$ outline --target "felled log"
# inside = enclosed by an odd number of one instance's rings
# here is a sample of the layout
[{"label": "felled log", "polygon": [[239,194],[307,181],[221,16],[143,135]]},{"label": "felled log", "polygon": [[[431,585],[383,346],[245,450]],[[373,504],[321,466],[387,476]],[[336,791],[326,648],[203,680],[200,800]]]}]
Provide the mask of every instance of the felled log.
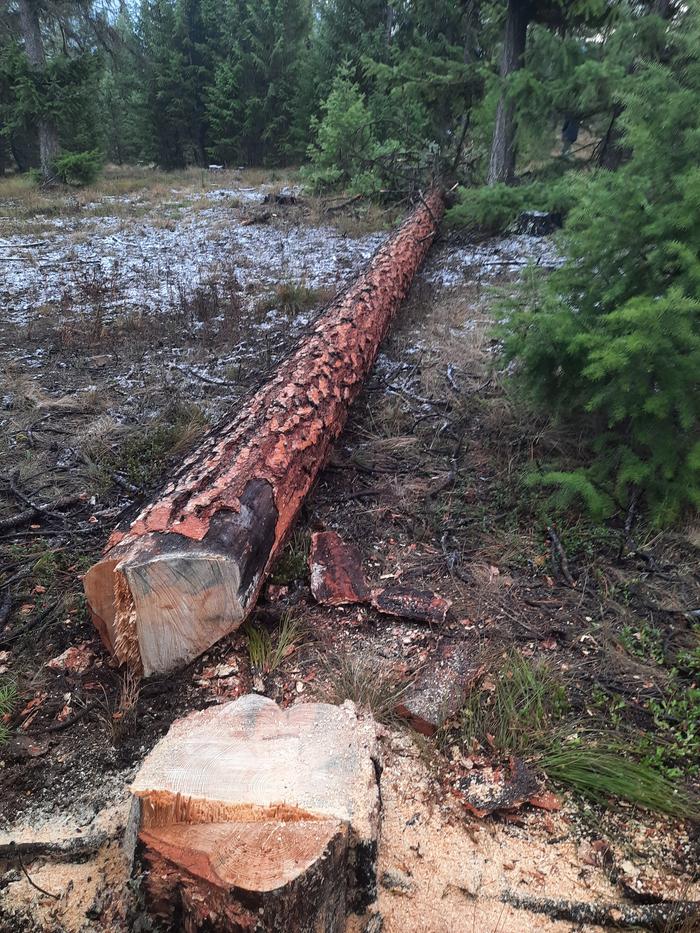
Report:
[{"label": "felled log", "polygon": [[148,912],[171,928],[176,917],[182,925],[177,929],[231,931],[276,930],[294,933],[341,933],[349,911],[361,911],[376,898],[376,862],[380,809],[376,736],[372,720],[359,720],[352,705],[301,704],[284,711],[268,698],[250,694],[236,701],[197,712],[177,722],[146,759],[131,789],[140,802],[139,827],[140,850],[145,864]]},{"label": "felled log", "polygon": [[390,323],[434,237],[444,208],[442,192],[432,190],[390,239],[376,253],[366,269],[347,290],[338,295],[272,377],[243,406],[211,431],[155,501],[143,509],[128,529],[113,532],[102,559],[85,575],[84,586],[92,617],[105,642],[118,660],[147,675],[184,665],[241,624],[252,609],[261,586],[290,529],[303,500],[346,421],[348,407],[357,396]]}]

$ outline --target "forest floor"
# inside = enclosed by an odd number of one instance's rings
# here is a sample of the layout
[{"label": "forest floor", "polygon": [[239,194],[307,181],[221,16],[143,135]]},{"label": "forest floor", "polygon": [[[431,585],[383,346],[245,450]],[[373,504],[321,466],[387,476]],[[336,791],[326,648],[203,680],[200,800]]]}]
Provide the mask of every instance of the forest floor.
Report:
[{"label": "forest floor", "polygon": [[[652,756],[670,778],[682,773],[697,783],[700,714],[679,688],[679,669],[698,648],[690,611],[700,606],[700,531],[638,532],[636,548],[620,553],[621,528],[599,528],[576,516],[556,526],[569,563],[548,542],[546,507],[522,482],[523,471],[556,453],[575,460],[586,440],[547,426],[516,396],[494,364],[499,301],[521,275],[542,275],[559,261],[553,240],[519,235],[474,242],[449,231],[433,246],[266,591],[254,622],[281,651],[275,670],[252,668],[250,629],[237,632],[176,675],[135,684],[113,667],[89,621],[79,583],[117,521],[144,500],[197,436],[262,379],[333,293],[362,267],[401,212],[355,203],[340,211],[307,196],[284,206],[263,198],[294,182],[293,174],[112,171],[97,187],[76,193],[38,194],[16,178],[0,182],[0,355],[4,372],[0,408],[0,686],[12,682],[0,742],[0,931],[111,931],[147,929],[141,918],[138,879],[130,884],[121,842],[128,829],[128,786],[141,760],[176,717],[259,689],[282,704],[349,697],[384,714],[383,822],[378,906],[386,932],[597,930],[593,923],[557,919],[506,902],[516,896],[636,905],[700,897],[698,825],[617,802],[591,802],[554,784],[558,807],[510,806],[482,819],[470,812],[460,791],[471,772],[498,766],[458,717],[432,738],[417,735],[389,714],[399,695],[445,643],[465,645],[488,691],[512,648],[561,679],[582,734],[614,729],[639,755]],[[309,592],[307,559],[310,531],[331,528],[360,548],[368,578],[429,588],[453,601],[450,616],[440,627],[388,617],[364,607],[328,608],[315,605]],[[44,503],[51,507],[21,522],[17,514]]]}]

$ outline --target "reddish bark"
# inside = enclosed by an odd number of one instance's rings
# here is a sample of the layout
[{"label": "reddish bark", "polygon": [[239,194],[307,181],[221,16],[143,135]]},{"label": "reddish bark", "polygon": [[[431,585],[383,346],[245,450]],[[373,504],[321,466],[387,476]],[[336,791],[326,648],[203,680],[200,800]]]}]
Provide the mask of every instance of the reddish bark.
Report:
[{"label": "reddish bark", "polygon": [[337,532],[314,532],[311,541],[311,551],[309,561],[312,595],[318,603],[328,605],[343,605],[370,601],[370,590],[362,570],[361,555],[356,546],[345,543]]},{"label": "reddish bark", "polygon": [[411,620],[439,624],[444,622],[451,605],[449,600],[430,591],[424,590],[418,590],[408,586],[396,585],[372,591],[371,603],[374,608],[383,613]]},{"label": "reddish bark", "polygon": [[147,673],[168,670],[186,663],[240,624],[252,608],[260,588],[291,527],[299,509],[346,420],[348,407],[358,394],[391,321],[435,235],[444,207],[442,192],[434,188],[375,255],[362,275],[332,302],[299,346],[241,409],[220,423],[187,459],[159,497],[142,511],[128,529],[113,532],[102,560],[85,575],[85,589],[94,622],[117,659]]}]

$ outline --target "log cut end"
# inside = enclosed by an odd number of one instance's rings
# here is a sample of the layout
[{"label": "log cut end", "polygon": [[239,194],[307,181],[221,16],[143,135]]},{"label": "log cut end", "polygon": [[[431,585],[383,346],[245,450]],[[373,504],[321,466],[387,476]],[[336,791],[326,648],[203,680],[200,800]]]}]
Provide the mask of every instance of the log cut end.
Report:
[{"label": "log cut end", "polygon": [[177,722],[146,759],[131,789],[140,802],[140,841],[149,869],[147,883],[150,911],[170,923],[175,915],[185,917],[188,930],[284,929],[290,931],[342,931],[348,910],[364,908],[376,894],[375,866],[380,809],[374,723],[358,718],[352,705],[303,704],[284,710],[266,698],[251,694],[236,701],[193,714]]},{"label": "log cut end", "polygon": [[180,534],[150,533],[139,537],[135,542],[118,545],[86,573],[83,583],[93,619],[107,647],[120,661],[145,674],[168,671],[186,664],[227,634],[235,630],[248,613],[251,593],[258,589],[274,541],[277,515],[269,483],[251,482],[241,498],[239,511],[222,510],[211,520],[207,535],[199,541]]}]

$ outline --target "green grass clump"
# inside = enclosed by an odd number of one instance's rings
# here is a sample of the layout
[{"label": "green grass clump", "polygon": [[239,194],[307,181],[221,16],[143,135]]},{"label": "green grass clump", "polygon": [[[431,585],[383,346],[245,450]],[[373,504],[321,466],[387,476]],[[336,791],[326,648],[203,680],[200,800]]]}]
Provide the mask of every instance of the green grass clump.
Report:
[{"label": "green grass clump", "polygon": [[658,766],[648,756],[635,756],[633,741],[623,743],[621,735],[606,728],[584,728],[571,716],[564,686],[557,676],[546,664],[532,662],[513,650],[505,658],[492,682],[483,682],[481,689],[471,694],[462,712],[460,726],[462,741],[471,748],[474,742],[505,757],[513,755],[523,758],[553,781],[569,788],[591,800],[607,802],[612,798],[619,798],[653,811],[696,820],[700,819],[700,802],[673,780],[674,775]]},{"label": "green grass clump", "polygon": [[626,800],[650,810],[682,818],[700,819],[700,805],[681,789],[677,783],[665,777],[654,767],[628,758],[622,749],[618,751],[607,745],[588,744],[584,737],[579,744],[564,745],[550,749],[541,756],[538,763],[545,774],[552,780],[569,787],[584,796],[597,802],[606,803],[611,796]]},{"label": "green grass clump", "polygon": [[483,690],[471,694],[462,712],[461,730],[465,740],[484,741],[499,752],[527,757],[539,753],[546,736],[559,726],[568,707],[564,687],[546,665],[531,663],[516,651],[509,653],[497,676],[493,690]]},{"label": "green grass clump", "polygon": [[278,629],[272,634],[265,629],[252,623],[248,623],[244,629],[248,645],[248,650],[251,666],[256,670],[265,674],[271,673],[280,667],[285,658],[290,655],[303,640],[303,627],[300,619],[285,614]]},{"label": "green grass clump", "polygon": [[275,585],[287,585],[303,577],[307,572],[310,543],[309,535],[302,530],[295,530],[289,540],[273,569],[270,580]]}]

